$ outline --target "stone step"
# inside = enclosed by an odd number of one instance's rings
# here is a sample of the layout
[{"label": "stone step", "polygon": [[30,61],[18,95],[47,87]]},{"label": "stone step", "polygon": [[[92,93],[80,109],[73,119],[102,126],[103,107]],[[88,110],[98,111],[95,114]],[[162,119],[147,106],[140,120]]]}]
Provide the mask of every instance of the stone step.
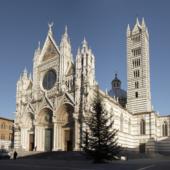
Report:
[{"label": "stone step", "polygon": [[61,151],[45,152],[38,152],[32,151],[34,152],[28,152],[18,153],[19,157],[19,158],[26,159],[47,159],[56,160],[54,159],[59,160],[86,160],[86,156],[85,156],[84,152],[77,151],[71,152]]}]

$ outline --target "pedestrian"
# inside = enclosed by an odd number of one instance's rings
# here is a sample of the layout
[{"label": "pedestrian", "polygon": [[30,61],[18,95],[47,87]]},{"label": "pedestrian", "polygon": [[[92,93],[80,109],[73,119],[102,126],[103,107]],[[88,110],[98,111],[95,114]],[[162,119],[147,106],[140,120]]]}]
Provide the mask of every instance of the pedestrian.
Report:
[{"label": "pedestrian", "polygon": [[16,160],[17,156],[17,152],[15,151],[14,150],[13,159]]}]

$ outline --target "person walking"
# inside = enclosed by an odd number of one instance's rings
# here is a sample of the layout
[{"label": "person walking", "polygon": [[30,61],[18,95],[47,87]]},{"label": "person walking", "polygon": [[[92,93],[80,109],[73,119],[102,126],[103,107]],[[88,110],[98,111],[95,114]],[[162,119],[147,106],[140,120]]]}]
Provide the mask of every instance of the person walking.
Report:
[{"label": "person walking", "polygon": [[14,151],[13,158],[15,161],[17,157],[17,155],[18,155],[16,151]]}]

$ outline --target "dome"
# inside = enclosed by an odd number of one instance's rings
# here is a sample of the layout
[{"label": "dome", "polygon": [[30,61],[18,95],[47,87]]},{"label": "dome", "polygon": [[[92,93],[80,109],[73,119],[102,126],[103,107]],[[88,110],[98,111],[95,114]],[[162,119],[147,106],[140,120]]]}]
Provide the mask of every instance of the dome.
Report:
[{"label": "dome", "polygon": [[120,88],[121,86],[121,81],[117,78],[117,74],[116,72],[115,77],[112,81],[112,88]]}]

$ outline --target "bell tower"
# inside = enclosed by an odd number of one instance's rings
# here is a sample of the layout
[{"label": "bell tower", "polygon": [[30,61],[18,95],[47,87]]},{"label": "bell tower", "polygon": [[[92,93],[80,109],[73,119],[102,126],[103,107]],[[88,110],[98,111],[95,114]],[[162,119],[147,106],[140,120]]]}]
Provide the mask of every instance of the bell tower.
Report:
[{"label": "bell tower", "polygon": [[149,112],[151,111],[151,101],[150,82],[150,78],[149,49],[149,35],[147,27],[145,24],[144,18],[143,17],[142,22],[140,25],[138,18],[136,19],[136,23],[134,26],[132,30],[131,30],[129,25],[128,24],[127,31],[127,79],[128,83],[127,92],[127,108],[130,112],[134,113]]}]

